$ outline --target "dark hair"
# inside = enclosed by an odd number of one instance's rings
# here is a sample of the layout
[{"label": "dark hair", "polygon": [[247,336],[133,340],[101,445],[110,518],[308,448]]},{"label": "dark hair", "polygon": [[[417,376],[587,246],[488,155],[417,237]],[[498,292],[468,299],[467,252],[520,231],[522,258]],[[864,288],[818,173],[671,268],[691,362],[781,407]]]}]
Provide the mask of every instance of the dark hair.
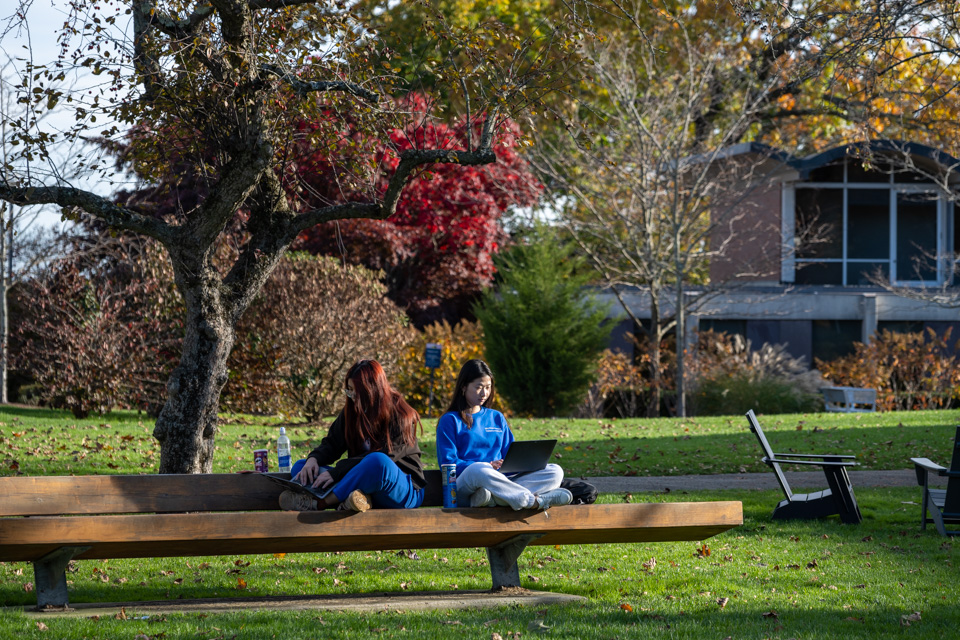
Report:
[{"label": "dark hair", "polygon": [[416,444],[416,426],[422,427],[418,414],[389,383],[381,366],[376,360],[360,360],[346,373],[344,385],[348,379],[353,381],[355,396],[352,400],[348,399],[344,406],[345,436],[350,454],[355,455],[364,450],[364,442],[369,441],[371,450],[392,451],[394,437],[399,437],[408,447]]},{"label": "dark hair", "polygon": [[468,427],[472,427],[472,417],[464,411],[467,409],[465,391],[468,384],[484,376],[491,377],[491,393],[482,405],[489,408],[495,395],[494,376],[489,366],[483,361],[479,359],[471,359],[463,365],[457,377],[452,399],[447,411],[458,413]]}]

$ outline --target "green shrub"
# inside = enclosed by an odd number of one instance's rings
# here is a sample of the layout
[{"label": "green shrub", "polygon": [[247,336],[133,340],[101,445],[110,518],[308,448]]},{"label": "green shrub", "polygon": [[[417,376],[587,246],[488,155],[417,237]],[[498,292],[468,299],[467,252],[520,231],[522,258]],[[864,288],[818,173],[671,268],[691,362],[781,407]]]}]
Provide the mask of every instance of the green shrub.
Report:
[{"label": "green shrub", "polygon": [[336,411],[343,405],[344,397],[342,389],[346,372],[356,361],[366,358],[378,359],[390,377],[411,333],[405,313],[385,296],[386,290],[377,273],[362,267],[342,266],[338,259],[294,253],[283,258],[265,285],[258,299],[237,326],[237,341],[229,361],[231,376],[223,392],[223,404],[234,411],[270,411],[281,409],[315,421]]},{"label": "green shrub", "polygon": [[736,415],[744,413],[751,408],[758,412],[769,414],[813,412],[822,407],[822,402],[818,396],[798,392],[795,386],[786,380],[770,377],[758,377],[748,372],[722,376],[700,380],[690,400],[698,415]]},{"label": "green shrub", "polygon": [[605,346],[613,326],[605,322],[608,311],[599,307],[585,288],[589,274],[570,246],[562,243],[553,230],[537,226],[526,242],[516,245],[496,260],[501,281],[498,293],[488,289],[474,310],[484,327],[486,358],[496,377],[498,392],[506,397],[511,408],[518,413],[540,416],[564,415],[579,403],[595,378],[596,359]]},{"label": "green shrub", "polygon": [[795,358],[788,353],[784,345],[765,344],[755,351],[750,341],[739,336],[705,331],[699,334],[697,354],[691,368],[692,379],[690,399],[691,410],[699,415],[733,415],[745,413],[749,409],[764,413],[790,413],[816,411],[822,406],[819,391],[823,384],[819,371],[808,369],[803,358]]}]

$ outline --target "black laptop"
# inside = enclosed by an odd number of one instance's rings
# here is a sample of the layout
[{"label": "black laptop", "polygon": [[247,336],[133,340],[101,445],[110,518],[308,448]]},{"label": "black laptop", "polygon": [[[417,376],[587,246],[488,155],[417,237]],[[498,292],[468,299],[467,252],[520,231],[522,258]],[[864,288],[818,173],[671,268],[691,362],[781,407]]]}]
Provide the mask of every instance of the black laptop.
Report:
[{"label": "black laptop", "polygon": [[544,469],[548,462],[557,442],[556,439],[544,440],[514,441],[511,445],[500,469],[501,473],[508,474],[527,473]]},{"label": "black laptop", "polygon": [[318,499],[322,499],[327,497],[332,492],[336,485],[336,483],[322,489],[305,486],[291,479],[284,479],[268,473],[259,474],[272,482],[281,486],[285,489],[291,490],[300,493],[311,495]]}]

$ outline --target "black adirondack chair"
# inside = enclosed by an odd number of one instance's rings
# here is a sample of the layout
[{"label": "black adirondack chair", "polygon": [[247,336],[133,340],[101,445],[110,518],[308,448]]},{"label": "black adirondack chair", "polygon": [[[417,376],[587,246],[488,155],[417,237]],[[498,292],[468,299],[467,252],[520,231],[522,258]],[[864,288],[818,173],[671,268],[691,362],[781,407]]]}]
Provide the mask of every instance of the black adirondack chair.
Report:
[{"label": "black adirondack chair", "polygon": [[[774,453],[767,440],[753,411],[749,410],[746,414],[751,430],[757,436],[764,454],[763,461],[773,470],[786,498],[778,504],[773,513],[773,519],[813,519],[838,514],[843,522],[849,524],[860,524],[862,518],[847,471],[847,467],[856,466],[852,455],[812,454],[796,454]],[[781,468],[780,464],[790,464],[822,467],[829,489],[806,494],[797,494],[793,493]]]},{"label": "black adirondack chair", "polygon": [[[925,458],[910,458],[915,466],[918,482],[923,488],[921,519],[921,529],[925,529],[927,524],[933,522],[941,536],[960,535],[960,529],[947,529],[946,525],[960,525],[960,427],[958,425],[954,441],[954,448],[950,468],[947,469]],[[947,478],[947,489],[932,489],[929,485],[931,475]]]}]

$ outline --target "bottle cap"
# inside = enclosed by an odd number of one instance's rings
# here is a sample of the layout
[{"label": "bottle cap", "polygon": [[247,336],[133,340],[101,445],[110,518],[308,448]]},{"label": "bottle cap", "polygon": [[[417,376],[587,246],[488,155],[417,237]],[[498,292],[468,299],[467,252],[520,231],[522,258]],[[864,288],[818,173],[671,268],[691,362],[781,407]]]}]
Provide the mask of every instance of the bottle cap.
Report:
[{"label": "bottle cap", "polygon": [[285,435],[285,427],[281,426],[280,429],[280,435]]}]

